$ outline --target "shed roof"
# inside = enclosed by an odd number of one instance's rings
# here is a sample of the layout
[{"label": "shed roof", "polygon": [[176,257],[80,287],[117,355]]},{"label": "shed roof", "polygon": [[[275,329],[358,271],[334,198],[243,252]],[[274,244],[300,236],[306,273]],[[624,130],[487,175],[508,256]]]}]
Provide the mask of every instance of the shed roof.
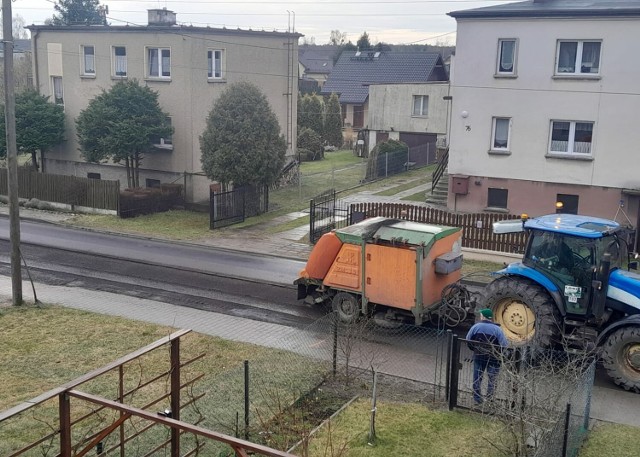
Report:
[{"label": "shed roof", "polygon": [[341,103],[356,104],[361,104],[365,102],[368,96],[370,84],[381,83],[407,83],[437,81],[444,81],[448,80],[440,54],[431,52],[401,52],[385,51],[377,53],[373,51],[344,51],[337,62],[322,89],[321,94],[326,95],[333,93],[339,94]]},{"label": "shed roof", "polygon": [[640,16],[640,0],[529,0],[521,2],[450,12],[448,15],[457,19],[471,18],[532,17],[611,17]]}]

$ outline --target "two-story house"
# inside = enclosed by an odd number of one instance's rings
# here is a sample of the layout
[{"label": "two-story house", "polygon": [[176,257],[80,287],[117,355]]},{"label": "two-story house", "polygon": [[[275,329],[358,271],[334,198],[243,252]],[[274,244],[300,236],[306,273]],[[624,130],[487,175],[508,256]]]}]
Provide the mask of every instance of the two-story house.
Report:
[{"label": "two-story house", "polygon": [[[448,82],[448,75],[444,67],[441,55],[433,52],[369,51],[343,51],[323,87],[321,91],[322,95],[338,94],[342,109],[343,121],[345,126],[358,130],[366,127],[369,114],[369,89],[372,84],[387,84],[441,82]],[[426,109],[420,108],[419,113],[426,113]]]},{"label": "two-story house", "polygon": [[149,10],[148,25],[106,26],[31,26],[34,67],[34,84],[41,94],[50,96],[54,102],[64,105],[66,117],[66,141],[55,150],[47,153],[42,165],[46,172],[104,179],[120,179],[122,184],[126,183],[124,166],[117,164],[96,164],[84,162],[80,153],[74,121],[91,99],[118,81],[132,78],[158,92],[160,105],[169,115],[175,131],[172,138],[159,138],[154,150],[144,155],[141,172],[141,182],[151,186],[166,182],[186,183],[186,198],[191,201],[207,200],[210,180],[201,173],[201,156],[199,140],[214,102],[231,82],[248,81],[258,86],[265,94],[276,115],[289,148],[288,154],[293,154],[296,140],[296,99],[298,90],[297,45],[299,34],[235,29],[183,26],[177,25],[175,13],[164,9]]},{"label": "two-story house", "polygon": [[410,161],[418,165],[434,163],[436,159],[436,146],[446,144],[446,138],[450,107],[448,82],[430,82],[426,83],[374,84],[369,85],[368,114],[368,125],[369,131],[368,146],[370,151],[377,143],[391,139],[398,140],[408,145],[410,156]]},{"label": "two-story house", "polygon": [[565,0],[531,0],[449,13],[457,22],[456,60],[452,75],[452,100],[449,172],[455,178],[449,180],[448,207],[460,211],[500,210],[535,215],[560,211],[612,218],[617,216],[619,222],[638,224],[640,184],[638,149],[640,142],[637,113],[640,106],[640,61],[633,58],[640,35],[640,0],[615,0],[596,2]]}]

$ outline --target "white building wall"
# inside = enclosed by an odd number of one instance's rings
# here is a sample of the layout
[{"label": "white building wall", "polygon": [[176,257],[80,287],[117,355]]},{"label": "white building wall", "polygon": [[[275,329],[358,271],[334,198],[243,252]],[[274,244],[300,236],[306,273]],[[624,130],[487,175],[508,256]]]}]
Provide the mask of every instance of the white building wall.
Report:
[{"label": "white building wall", "polygon": [[[390,131],[392,130],[405,132],[446,134],[448,109],[448,101],[442,99],[449,93],[449,83],[424,83],[422,84],[400,84],[370,85],[369,93],[368,127],[372,130]],[[413,116],[413,96],[424,95],[428,96],[428,111],[427,116]]]},{"label": "white building wall", "polygon": [[[286,137],[288,127],[292,145],[288,152],[293,155],[297,133],[297,39],[293,38],[293,57],[287,49],[286,36],[264,33],[248,34],[218,31],[214,34],[190,33],[164,33],[151,30],[108,30],[87,32],[83,30],[41,30],[33,34],[37,57],[34,63],[39,91],[47,96],[52,94],[51,75],[63,75],[66,124],[66,142],[46,155],[52,160],[47,171],[85,176],[87,171],[95,171],[95,165],[85,164],[79,151],[75,126],[75,119],[94,97],[118,81],[112,75],[111,46],[126,46],[128,79],[135,79],[158,92],[161,108],[170,115],[175,132],[173,136],[173,151],[158,150],[145,155],[142,166],[149,176],[157,177],[156,171],[167,172],[167,182],[175,179],[174,173],[197,173],[201,171],[199,136],[204,130],[208,114],[219,95],[233,82],[248,81],[258,86],[266,96],[278,120],[282,134]],[[171,80],[155,80],[145,77],[145,50],[147,46],[169,47],[171,51]],[[207,79],[207,49],[224,49],[226,78],[213,82]],[[81,45],[94,45],[96,72],[95,77],[81,76]],[[186,192],[194,200],[208,199],[207,180],[201,180]],[[288,58],[294,62],[291,88],[287,87]],[[104,172],[109,177],[117,172],[117,165]],[[123,168],[121,182],[126,182]],[[293,94],[289,100],[286,95],[289,91]],[[144,184],[144,172],[140,178]]]},{"label": "white building wall", "polygon": [[[452,112],[449,172],[453,174],[614,187],[640,187],[640,176],[637,171],[637,146],[640,142],[640,130],[637,126],[637,112],[640,105],[640,60],[634,58],[636,45],[640,40],[640,18],[589,20],[548,19],[458,20],[455,73],[452,82]],[[595,79],[554,78],[557,39],[602,39],[600,77]],[[551,119],[594,122],[592,157],[587,160],[573,160],[547,157]],[[498,42],[499,38],[516,38],[518,42],[516,78],[495,78]],[[493,116],[512,117],[510,155],[489,155]]]}]

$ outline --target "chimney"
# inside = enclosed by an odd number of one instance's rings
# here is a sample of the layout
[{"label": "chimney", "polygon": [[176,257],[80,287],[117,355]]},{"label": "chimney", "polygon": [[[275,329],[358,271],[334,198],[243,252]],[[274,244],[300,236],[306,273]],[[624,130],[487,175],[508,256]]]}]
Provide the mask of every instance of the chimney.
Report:
[{"label": "chimney", "polygon": [[176,13],[165,8],[161,9],[148,9],[148,26],[171,26],[176,25]]}]

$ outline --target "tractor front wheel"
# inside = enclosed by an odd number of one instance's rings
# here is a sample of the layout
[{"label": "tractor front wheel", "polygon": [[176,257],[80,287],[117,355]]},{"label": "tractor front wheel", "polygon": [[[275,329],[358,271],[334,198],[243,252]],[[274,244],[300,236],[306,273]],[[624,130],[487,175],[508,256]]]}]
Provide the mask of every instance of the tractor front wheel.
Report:
[{"label": "tractor front wheel", "polygon": [[354,323],[358,318],[360,314],[359,300],[355,295],[345,292],[338,292],[334,297],[332,301],[332,306],[333,310],[337,315],[340,321],[346,324]]},{"label": "tractor front wheel", "polygon": [[495,280],[487,286],[484,292],[484,307],[492,309],[494,316],[494,321],[500,325],[510,343],[514,345],[521,345],[533,343],[543,347],[549,347],[561,339],[560,320],[558,311],[554,301],[545,289],[533,281],[526,278],[511,276],[505,276]]},{"label": "tractor front wheel", "polygon": [[625,389],[640,393],[640,327],[624,327],[613,332],[609,336],[603,346],[602,361],[607,372],[614,382]]}]

